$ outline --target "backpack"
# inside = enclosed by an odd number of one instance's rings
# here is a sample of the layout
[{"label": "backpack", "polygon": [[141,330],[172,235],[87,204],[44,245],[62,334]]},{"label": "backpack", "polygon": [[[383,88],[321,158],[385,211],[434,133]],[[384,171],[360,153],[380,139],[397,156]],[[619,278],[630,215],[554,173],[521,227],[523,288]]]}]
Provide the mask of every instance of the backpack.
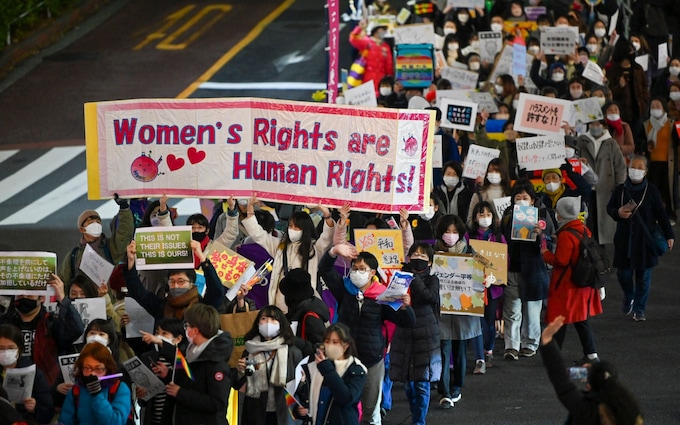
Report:
[{"label": "backpack", "polygon": [[[121,382],[122,381],[118,380],[109,388],[108,397],[109,402],[112,402],[114,399]],[[74,401],[74,405],[76,412],[77,412],[79,398],[80,388],[77,384],[72,387],[72,392]],[[135,423],[134,402],[132,407],[127,419],[126,425],[134,425]],[[77,419],[77,413],[73,417]]]},{"label": "backpack", "polygon": [[[589,236],[585,230],[581,233],[571,228],[564,229],[575,235],[579,240],[579,255],[577,261],[572,267],[572,274],[571,279],[574,284],[579,287],[589,287],[597,289],[603,286],[604,279],[607,273],[611,272],[611,264],[606,253],[596,240]],[[558,282],[562,279],[566,271],[566,267]]]}]

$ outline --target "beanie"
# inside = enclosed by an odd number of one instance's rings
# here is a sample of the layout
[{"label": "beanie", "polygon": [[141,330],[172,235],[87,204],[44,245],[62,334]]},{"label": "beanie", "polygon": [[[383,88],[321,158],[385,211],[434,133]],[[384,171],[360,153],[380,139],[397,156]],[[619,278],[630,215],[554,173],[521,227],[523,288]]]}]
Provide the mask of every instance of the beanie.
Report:
[{"label": "beanie", "polygon": [[85,210],[78,216],[77,225],[78,228],[83,227],[83,223],[90,217],[94,217],[100,220],[101,222],[101,218],[98,212],[94,210]]},{"label": "beanie", "polygon": [[556,213],[562,218],[566,220],[573,220],[577,219],[580,213],[581,200],[580,197],[563,197],[558,200],[556,206]]},{"label": "beanie", "polygon": [[554,168],[556,169],[544,169],[541,176],[542,180],[544,179],[547,174],[553,173],[557,174],[561,179],[562,177],[562,173],[560,169]]}]

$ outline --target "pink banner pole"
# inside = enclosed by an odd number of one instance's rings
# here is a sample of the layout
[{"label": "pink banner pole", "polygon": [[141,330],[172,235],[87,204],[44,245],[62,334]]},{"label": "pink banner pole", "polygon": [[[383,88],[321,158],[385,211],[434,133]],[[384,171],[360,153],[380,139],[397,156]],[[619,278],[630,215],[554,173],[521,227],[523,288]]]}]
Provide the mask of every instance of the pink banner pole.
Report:
[{"label": "pink banner pole", "polygon": [[329,24],[328,43],[328,53],[329,57],[327,89],[328,97],[328,103],[335,104],[338,93],[339,51],[339,38],[340,30],[339,25],[340,21],[339,6],[339,0],[327,0],[328,20]]}]

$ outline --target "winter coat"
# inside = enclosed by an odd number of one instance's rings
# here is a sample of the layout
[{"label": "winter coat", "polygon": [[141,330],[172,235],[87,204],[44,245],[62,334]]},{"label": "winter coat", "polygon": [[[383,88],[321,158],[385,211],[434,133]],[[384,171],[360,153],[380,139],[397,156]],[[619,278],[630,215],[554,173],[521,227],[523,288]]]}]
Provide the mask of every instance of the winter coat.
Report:
[{"label": "winter coat", "polygon": [[566,175],[571,181],[574,184],[575,188],[571,188],[565,181],[564,177],[562,177],[562,183],[565,187],[564,191],[554,203],[546,191],[536,193],[537,197],[541,200],[542,204],[548,209],[551,221],[554,228],[558,227],[554,209],[558,199],[565,197],[581,197],[582,206],[586,205],[592,190],[591,186],[580,173],[575,173],[569,163],[565,172]]},{"label": "winter coat", "polygon": [[[330,320],[330,312],[328,306],[320,298],[312,297],[293,305],[289,305],[289,311],[287,317],[291,324],[297,321],[296,336],[300,338],[296,344],[305,356],[313,355],[318,344],[323,343],[323,338],[326,328],[325,323]],[[307,314],[310,313],[315,313],[318,317]],[[305,335],[301,334],[304,326]]]},{"label": "winter coat", "polygon": [[[36,422],[40,424],[45,424],[49,423],[54,415],[54,405],[50,385],[44,373],[37,367],[36,372],[33,382],[33,389],[31,395],[36,401],[35,409],[33,413],[27,411],[23,404],[16,404],[16,410],[27,420]],[[20,357],[15,367],[20,368],[29,366],[33,363],[28,357]],[[3,369],[2,374],[5,374]]]},{"label": "winter coat", "polygon": [[[656,266],[659,258],[648,248],[651,243],[642,227],[643,222],[651,234],[658,226],[665,239],[674,239],[674,233],[662,202],[660,194],[657,188],[645,178],[640,184],[633,184],[628,178],[624,184],[617,186],[611,197],[607,206],[607,213],[618,223],[614,239],[614,253],[613,266],[619,269],[643,270]],[[629,219],[622,219],[617,212],[619,208],[628,203],[632,198],[638,205],[634,213]]]},{"label": "winter coat", "polygon": [[335,258],[326,252],[319,264],[319,275],[323,280],[338,302],[338,321],[348,326],[357,346],[359,360],[369,368],[379,362],[383,357],[383,352],[386,347],[384,337],[382,333],[383,321],[388,320],[399,326],[409,328],[413,326],[416,320],[415,312],[411,306],[396,311],[389,306],[378,304],[375,300],[365,296],[361,305],[356,296],[357,291],[351,282],[346,282],[334,268]]},{"label": "winter coat", "polygon": [[415,274],[410,286],[411,302],[416,318],[415,325],[411,328],[396,327],[392,341],[390,353],[390,364],[389,375],[392,380],[404,382],[415,381],[425,381],[434,382],[440,379],[442,364],[440,348],[440,333],[438,320],[439,314],[439,279],[433,275],[429,275],[429,268],[424,275]]},{"label": "winter coat", "polygon": [[596,199],[598,242],[603,245],[612,243],[617,224],[607,215],[606,206],[616,186],[623,183],[628,175],[625,160],[616,141],[606,131],[598,140],[602,143],[595,157],[594,153],[595,149],[593,140],[589,134],[580,136],[576,139],[577,147],[582,158],[586,158],[588,165],[592,167],[599,180],[594,187]]},{"label": "winter coat", "polygon": [[91,395],[85,386],[78,383],[79,389],[78,401],[76,406],[73,388],[67,395],[59,419],[59,424],[70,425],[125,425],[129,416],[132,407],[130,390],[127,384],[121,381],[112,401],[109,401],[109,395],[110,385],[102,388],[102,391],[95,395]]},{"label": "winter coat", "polygon": [[[607,78],[612,95],[613,100],[620,104],[620,111],[621,119],[628,123],[634,123],[638,120],[646,116],[648,107],[650,103],[650,93],[647,86],[645,72],[639,64],[633,62],[630,68],[625,69],[617,63],[612,63],[610,67],[606,69]],[[632,75],[625,87],[620,87],[620,78],[624,75],[624,71],[631,71]],[[630,90],[629,84],[632,84],[635,95],[633,98]]]},{"label": "winter coat", "polygon": [[312,377],[320,373],[324,377],[322,385],[319,391],[315,423],[317,425],[359,425],[358,405],[367,376],[367,369],[358,359],[352,358],[351,363],[342,376],[338,375],[333,361],[327,359],[316,364],[313,355],[302,360],[296,369],[296,378],[300,369],[304,374],[304,382],[300,381],[295,393],[296,399],[307,408],[310,402],[310,385]]},{"label": "winter coat", "polygon": [[364,56],[366,61],[363,82],[367,82],[372,80],[375,88],[376,95],[379,95],[379,86],[380,80],[386,76],[394,76],[394,68],[392,52],[389,45],[384,41],[379,43],[367,34],[363,33],[361,26],[357,26],[350,34],[349,42],[355,48]]},{"label": "winter coat", "polygon": [[[678,163],[677,159],[678,153],[678,135],[674,124],[669,118],[666,123],[667,130],[670,134],[670,140],[668,140],[667,155],[667,183],[669,190],[668,197],[671,201],[673,205],[667,209],[675,211],[680,202],[679,186],[677,182],[678,170]],[[649,132],[652,127],[650,122],[646,121],[644,124],[645,133]],[[659,134],[662,132],[659,129]],[[650,160],[650,163],[655,161]]]},{"label": "winter coat", "polygon": [[555,253],[549,250],[543,253],[544,261],[553,266],[550,282],[547,309],[546,322],[550,323],[557,317],[561,315],[565,317],[565,324],[584,321],[588,318],[602,313],[602,306],[598,290],[591,287],[580,287],[575,285],[571,278],[573,269],[578,260],[580,252],[580,238],[567,229],[572,229],[582,235],[584,231],[591,237],[591,232],[578,218],[565,224],[557,233],[557,240]]},{"label": "winter coat", "polygon": [[444,185],[434,188],[434,192],[440,201],[439,206],[439,213],[443,215],[453,214],[458,216],[465,220],[468,214],[469,207],[474,191],[464,184],[462,177],[459,176],[460,181],[453,191],[448,191],[447,187]]}]

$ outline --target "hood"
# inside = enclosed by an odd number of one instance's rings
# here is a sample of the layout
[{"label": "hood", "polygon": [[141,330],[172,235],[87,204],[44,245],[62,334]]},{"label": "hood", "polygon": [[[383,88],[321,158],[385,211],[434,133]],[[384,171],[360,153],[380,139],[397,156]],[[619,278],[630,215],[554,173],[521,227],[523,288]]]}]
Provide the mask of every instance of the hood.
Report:
[{"label": "hood", "polygon": [[301,302],[295,307],[293,311],[289,311],[289,321],[300,321],[307,312],[312,311],[318,314],[320,319],[324,322],[330,321],[330,314],[328,306],[320,299],[316,297],[312,297]]}]

